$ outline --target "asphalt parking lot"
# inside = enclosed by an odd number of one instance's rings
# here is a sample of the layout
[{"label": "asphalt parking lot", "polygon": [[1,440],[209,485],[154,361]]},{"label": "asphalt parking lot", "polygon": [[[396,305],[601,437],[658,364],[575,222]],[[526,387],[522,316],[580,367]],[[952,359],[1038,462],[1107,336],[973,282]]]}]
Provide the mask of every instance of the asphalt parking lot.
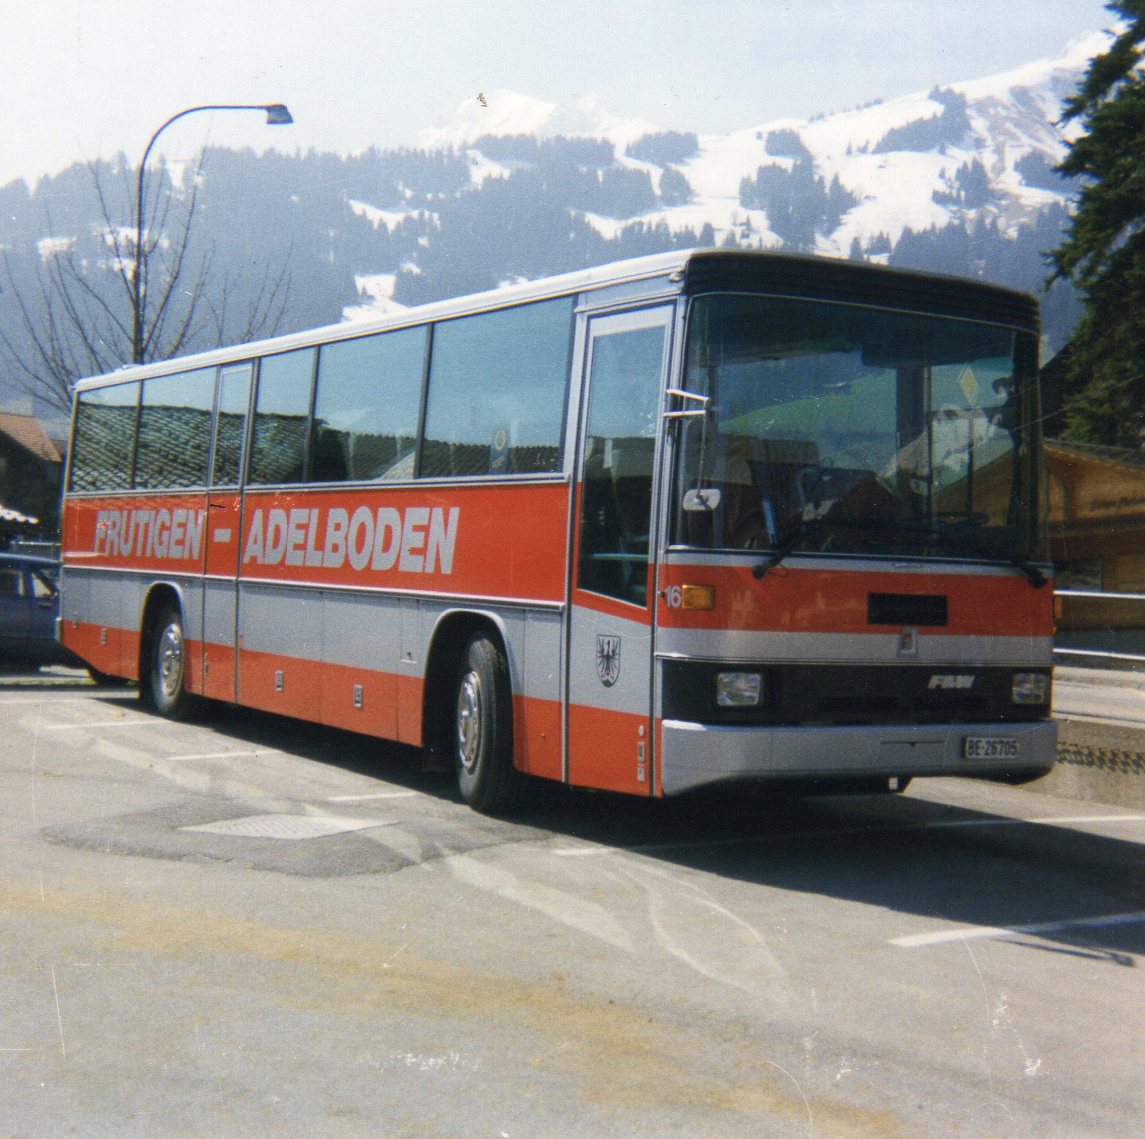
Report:
[{"label": "asphalt parking lot", "polygon": [[917,781],[904,796],[781,800],[739,795],[650,803],[597,794],[555,793],[525,818],[489,820],[460,804],[448,778],[422,772],[412,752],[283,720],[220,709],[202,723],[175,724],[144,714],[130,691],[97,689],[77,673],[0,676],[0,716],[5,724],[0,996],[0,1134],[152,1136],[904,1135],[1127,1136],[1145,1109],[1136,1044],[1145,1029],[1145,1010],[1136,971],[1145,949],[1145,812],[961,779]]}]

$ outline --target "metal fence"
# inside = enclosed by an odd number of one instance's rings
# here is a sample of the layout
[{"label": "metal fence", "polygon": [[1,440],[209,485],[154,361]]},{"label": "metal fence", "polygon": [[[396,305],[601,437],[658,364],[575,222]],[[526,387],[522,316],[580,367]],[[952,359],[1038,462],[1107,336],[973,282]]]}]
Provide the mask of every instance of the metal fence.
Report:
[{"label": "metal fence", "polygon": [[1055,589],[1055,611],[1057,622],[1054,651],[1055,657],[1098,665],[1145,665],[1145,608],[1139,604],[1145,601],[1145,593],[1114,592],[1080,589]]}]

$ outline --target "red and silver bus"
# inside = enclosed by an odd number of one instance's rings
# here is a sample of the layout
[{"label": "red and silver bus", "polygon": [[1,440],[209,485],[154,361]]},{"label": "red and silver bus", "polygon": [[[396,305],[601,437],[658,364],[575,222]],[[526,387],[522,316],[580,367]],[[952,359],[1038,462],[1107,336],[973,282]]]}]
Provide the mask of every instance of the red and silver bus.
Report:
[{"label": "red and silver bus", "polygon": [[1038,311],[1032,298],[985,284],[851,263],[759,253],[696,251],[645,258],[296,335],[124,370],[78,383],[64,505],[61,641],[100,674],[138,681],[144,702],[175,718],[206,697],[416,745],[455,766],[463,798],[480,811],[506,810],[529,777],[653,797],[735,780],[813,781],[819,787],[901,788],[913,776],[953,774],[1019,780],[1047,772],[1056,757],[1051,705],[1052,590],[1048,586],[1037,370]]}]

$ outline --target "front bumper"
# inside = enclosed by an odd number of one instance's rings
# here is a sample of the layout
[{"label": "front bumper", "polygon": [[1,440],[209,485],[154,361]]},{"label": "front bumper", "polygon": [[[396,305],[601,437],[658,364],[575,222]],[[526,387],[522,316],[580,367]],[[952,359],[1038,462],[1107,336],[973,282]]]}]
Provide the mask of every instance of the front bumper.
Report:
[{"label": "front bumper", "polygon": [[[990,722],[930,725],[773,727],[704,724],[678,720],[664,720],[661,724],[661,786],[665,796],[725,781],[760,779],[844,779],[877,776],[948,776],[993,777],[1043,774],[1051,770],[1056,758],[1057,725],[1052,721],[1009,723]],[[1006,739],[1016,742],[1016,755],[991,759],[964,759],[966,738]]]}]

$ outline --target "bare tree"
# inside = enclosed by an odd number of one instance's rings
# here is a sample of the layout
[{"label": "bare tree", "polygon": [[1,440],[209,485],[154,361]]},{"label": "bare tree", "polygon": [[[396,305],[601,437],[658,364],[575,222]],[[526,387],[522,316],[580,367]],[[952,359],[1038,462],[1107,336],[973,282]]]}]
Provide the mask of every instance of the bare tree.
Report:
[{"label": "bare tree", "polygon": [[[88,163],[93,193],[92,219],[86,232],[63,238],[42,238],[33,249],[0,251],[0,284],[9,310],[7,320],[0,320],[0,350],[17,386],[66,412],[76,379],[110,371],[129,362],[172,358],[189,350],[275,334],[289,301],[289,249],[277,270],[266,269],[253,287],[236,274],[216,270],[213,243],[196,230],[196,208],[204,172],[202,154],[177,187],[164,166],[150,176],[153,188],[139,220],[133,198],[138,173],[121,160],[117,171],[105,164]],[[44,207],[44,233],[56,234],[49,208]],[[134,279],[137,264],[140,277],[138,290]]]}]

